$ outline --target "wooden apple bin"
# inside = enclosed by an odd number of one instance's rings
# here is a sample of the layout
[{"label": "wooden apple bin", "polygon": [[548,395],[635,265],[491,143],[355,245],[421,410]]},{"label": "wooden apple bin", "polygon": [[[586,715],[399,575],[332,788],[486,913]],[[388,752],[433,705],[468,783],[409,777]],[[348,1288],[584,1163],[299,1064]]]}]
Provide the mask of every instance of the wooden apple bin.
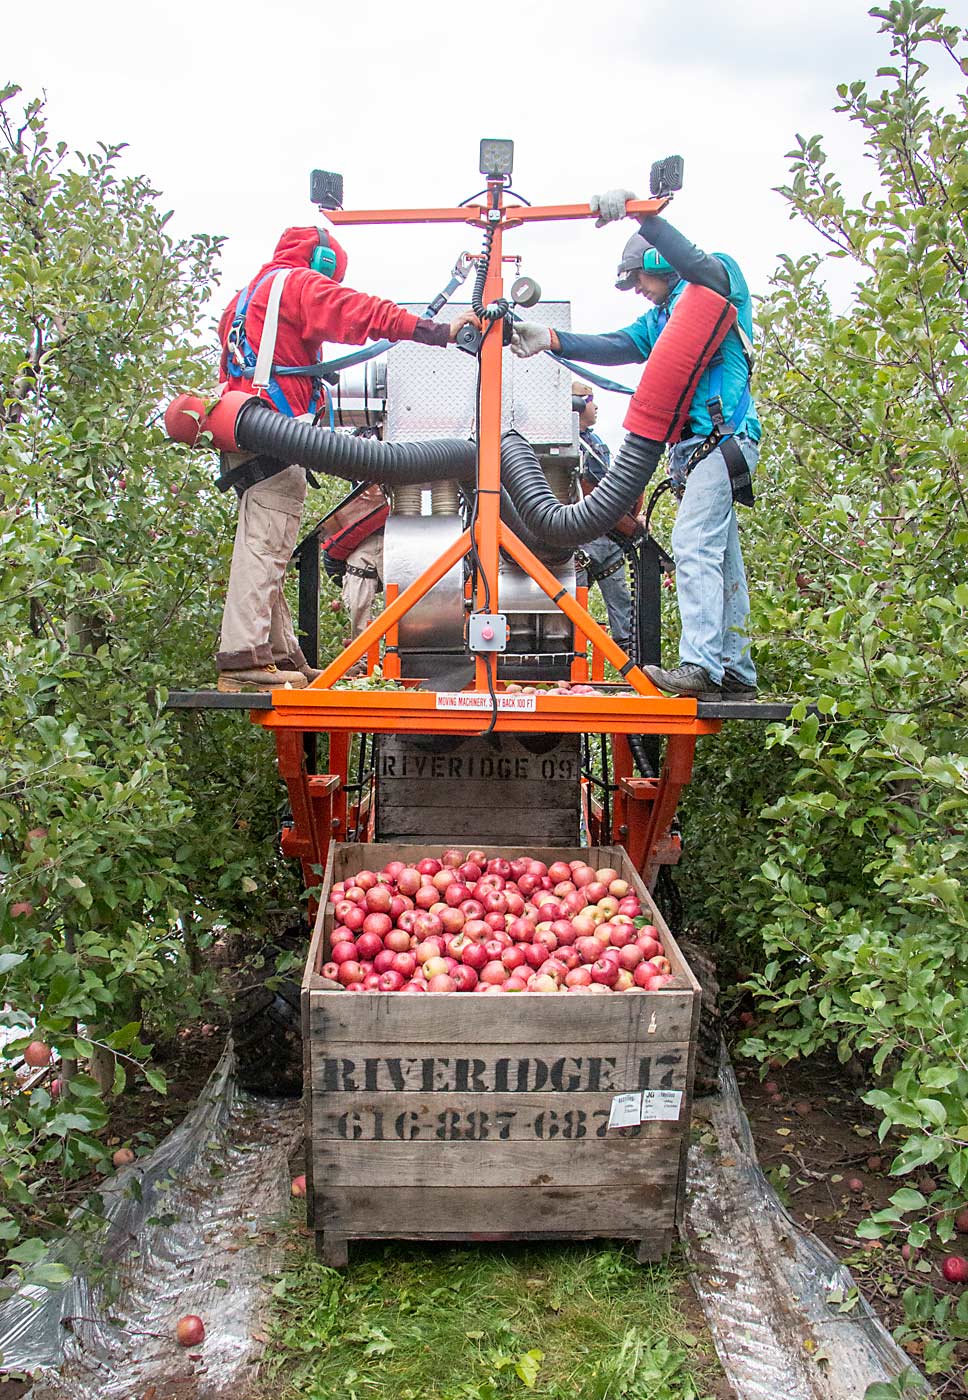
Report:
[{"label": "wooden apple bin", "polygon": [[[327,958],[334,915],[328,897],[332,884],[362,869],[380,870],[392,859],[413,863],[446,847],[387,844],[332,844],[302,987],[305,1082],[308,1216],[322,1260],[336,1268],[346,1264],[351,1239],[483,1240],[623,1238],[637,1241],[640,1260],[661,1258],[670,1247],[682,1205],[701,990],[652,900],[622,848],[500,848],[502,857],[532,856],[547,862],[576,859],[620,870],[659,929],[677,984],[656,992],[636,990],[608,995],[350,993],[328,989],[319,973]],[[618,1128],[608,1126],[615,1095],[662,1091],[644,1100],[642,1113],[669,1115]]]}]

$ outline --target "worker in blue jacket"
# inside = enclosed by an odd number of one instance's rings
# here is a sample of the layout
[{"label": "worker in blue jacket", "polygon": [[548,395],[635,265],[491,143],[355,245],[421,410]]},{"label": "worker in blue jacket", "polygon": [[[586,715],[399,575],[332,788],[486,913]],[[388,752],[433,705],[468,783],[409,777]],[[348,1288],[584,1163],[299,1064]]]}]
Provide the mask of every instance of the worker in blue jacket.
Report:
[{"label": "worker in blue jacket", "polygon": [[[661,691],[708,700],[749,700],[756,696],[757,683],[748,638],[749,597],[733,500],[752,505],[751,476],[758,460],[761,428],[749,390],[753,328],[751,296],[740,268],[730,255],[702,253],[660,215],[641,217],[640,230],[627,241],[618,270],[618,290],[633,291],[653,303],[653,308],[623,329],[595,336],[555,330],[529,322],[517,322],[511,351],[523,358],[549,350],[573,360],[608,366],[646,361],[687,283],[699,283],[727,299],[737,307],[737,321],[701,379],[691,405],[687,435],[669,446],[668,470],[680,502],[672,538],[681,626],[678,667],[642,667]],[[625,203],[635,195],[618,189],[591,200],[600,226],[625,215]]]}]

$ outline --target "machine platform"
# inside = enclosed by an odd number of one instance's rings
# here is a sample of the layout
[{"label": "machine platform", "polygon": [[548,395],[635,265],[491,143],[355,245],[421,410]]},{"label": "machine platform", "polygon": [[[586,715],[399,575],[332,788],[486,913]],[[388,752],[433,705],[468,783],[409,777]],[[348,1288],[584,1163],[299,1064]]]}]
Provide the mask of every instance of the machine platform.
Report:
[{"label": "machine platform", "polygon": [[[211,689],[177,690],[169,692],[167,708],[182,710],[205,710],[272,711],[274,696],[268,693],[227,694]],[[696,702],[695,715],[698,720],[744,720],[768,723],[788,719],[794,707],[794,701],[757,701],[753,702]],[[291,692],[295,698],[304,692]],[[300,727],[312,727],[301,722]]]}]

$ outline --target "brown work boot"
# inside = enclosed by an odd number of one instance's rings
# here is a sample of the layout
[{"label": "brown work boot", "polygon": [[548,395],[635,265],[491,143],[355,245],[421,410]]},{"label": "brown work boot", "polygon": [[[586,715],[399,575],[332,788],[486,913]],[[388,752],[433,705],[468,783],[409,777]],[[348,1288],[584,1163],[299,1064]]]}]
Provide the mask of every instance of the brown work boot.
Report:
[{"label": "brown work boot", "polygon": [[307,678],[299,671],[281,670],[272,663],[261,667],[227,669],[219,672],[217,684],[218,691],[224,693],[255,692],[265,692],[283,688],[301,689],[307,685]]},{"label": "brown work boot", "polygon": [[308,663],[298,668],[305,679],[307,684],[311,684],[322,675],[322,670],[318,668],[312,667]]}]

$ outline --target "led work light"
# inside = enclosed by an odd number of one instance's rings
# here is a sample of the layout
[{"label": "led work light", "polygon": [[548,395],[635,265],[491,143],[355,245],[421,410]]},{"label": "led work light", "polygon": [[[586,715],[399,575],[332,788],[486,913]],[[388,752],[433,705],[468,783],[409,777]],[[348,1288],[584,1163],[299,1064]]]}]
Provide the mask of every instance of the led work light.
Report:
[{"label": "led work light", "polygon": [[481,140],[479,168],[481,174],[492,178],[508,176],[512,173],[514,144],[512,140],[486,138]]}]

